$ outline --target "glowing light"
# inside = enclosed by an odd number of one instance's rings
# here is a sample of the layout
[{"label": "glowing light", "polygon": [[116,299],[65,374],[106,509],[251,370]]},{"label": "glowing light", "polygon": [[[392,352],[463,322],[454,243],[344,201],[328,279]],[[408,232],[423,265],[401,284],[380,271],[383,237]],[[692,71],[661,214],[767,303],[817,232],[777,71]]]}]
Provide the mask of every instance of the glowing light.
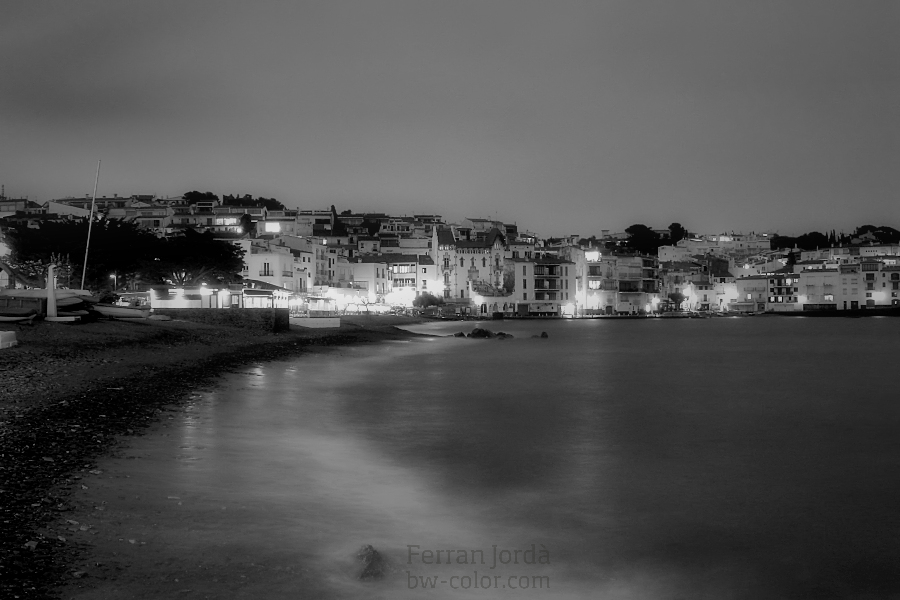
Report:
[{"label": "glowing light", "polygon": [[655,297],[651,299],[651,303],[654,308],[660,303],[660,299],[657,297]]},{"label": "glowing light", "polygon": [[281,223],[277,222],[265,222],[265,231],[269,233],[279,233],[281,230]]},{"label": "glowing light", "polygon": [[599,251],[586,251],[585,254],[585,259],[590,262],[595,262],[599,260],[602,255]]},{"label": "glowing light", "polygon": [[385,295],[385,301],[388,305],[395,306],[412,307],[416,294],[415,290],[411,288],[400,288],[402,289],[395,290]]},{"label": "glowing light", "polygon": [[210,296],[213,294],[213,290],[210,289],[206,287],[201,287],[200,290],[200,294],[204,296]]}]

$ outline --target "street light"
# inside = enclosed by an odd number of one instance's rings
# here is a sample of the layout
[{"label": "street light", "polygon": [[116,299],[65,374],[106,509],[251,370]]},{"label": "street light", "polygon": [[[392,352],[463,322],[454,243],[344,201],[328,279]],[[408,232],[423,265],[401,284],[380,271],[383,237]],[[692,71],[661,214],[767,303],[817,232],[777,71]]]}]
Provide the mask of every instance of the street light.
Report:
[{"label": "street light", "polygon": [[114,292],[117,288],[117,274],[115,273],[110,275],[110,278],[114,280],[114,286],[113,290]]}]

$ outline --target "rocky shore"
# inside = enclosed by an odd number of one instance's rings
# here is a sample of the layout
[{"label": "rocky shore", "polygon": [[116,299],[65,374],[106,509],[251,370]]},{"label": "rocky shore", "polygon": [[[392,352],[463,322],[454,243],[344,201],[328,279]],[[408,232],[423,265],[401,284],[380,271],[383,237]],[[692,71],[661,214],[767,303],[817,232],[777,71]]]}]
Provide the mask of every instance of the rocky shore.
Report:
[{"label": "rocky shore", "polygon": [[33,326],[5,327],[15,331],[20,345],[0,351],[0,598],[54,598],[53,591],[64,582],[80,576],[74,565],[84,549],[67,538],[66,531],[84,526],[66,517],[71,490],[79,488],[82,474],[93,470],[97,458],[112,451],[126,436],[139,435],[166,412],[184,403],[193,389],[214,384],[217,376],[241,365],[267,361],[335,346],[410,338],[414,335],[395,326],[417,321],[405,317],[366,316],[344,318],[340,329],[319,330],[294,327],[289,333],[259,334],[234,328],[177,321],[102,321],[81,325],[38,323]]}]

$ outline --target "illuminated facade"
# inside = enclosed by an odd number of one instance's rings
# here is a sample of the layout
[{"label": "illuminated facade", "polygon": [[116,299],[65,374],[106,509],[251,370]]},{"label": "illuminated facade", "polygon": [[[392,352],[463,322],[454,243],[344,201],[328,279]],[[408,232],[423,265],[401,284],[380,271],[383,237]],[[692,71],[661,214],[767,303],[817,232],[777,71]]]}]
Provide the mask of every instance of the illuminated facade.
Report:
[{"label": "illuminated facade", "polygon": [[494,229],[481,240],[458,239],[451,228],[436,228],[432,239],[431,258],[440,277],[438,283],[440,295],[446,300],[468,304],[471,300],[473,292],[482,295],[500,295],[504,287],[504,272],[506,261],[505,237],[498,229]]}]

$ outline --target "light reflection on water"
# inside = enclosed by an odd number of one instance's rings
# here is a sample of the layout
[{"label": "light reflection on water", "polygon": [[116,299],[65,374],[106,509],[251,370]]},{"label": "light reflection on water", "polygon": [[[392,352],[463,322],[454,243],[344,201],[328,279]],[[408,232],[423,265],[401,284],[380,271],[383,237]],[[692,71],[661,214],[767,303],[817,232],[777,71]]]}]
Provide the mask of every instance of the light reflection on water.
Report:
[{"label": "light reflection on water", "polygon": [[[175,467],[180,486],[250,508],[231,535],[252,546],[278,546],[304,559],[338,597],[421,597],[421,590],[409,590],[407,574],[448,577],[470,573],[469,566],[405,564],[408,543],[427,549],[525,549],[535,542],[551,550],[551,565],[504,566],[503,575],[550,575],[552,597],[665,598],[760,598],[880,596],[896,590],[900,524],[895,509],[900,497],[896,474],[900,461],[896,433],[900,418],[885,360],[897,356],[900,320],[752,319],[688,321],[486,322],[487,327],[515,334],[512,340],[439,339],[343,350],[260,366],[228,377],[226,386],[204,397],[196,422],[182,430],[181,445],[194,447],[198,460]],[[401,571],[383,583],[354,582],[352,552],[368,542],[389,556]],[[453,590],[441,583],[431,597],[516,597],[522,593],[508,590]],[[476,323],[438,323],[424,329],[446,333],[470,330]],[[550,339],[530,338],[546,330]]]}]

